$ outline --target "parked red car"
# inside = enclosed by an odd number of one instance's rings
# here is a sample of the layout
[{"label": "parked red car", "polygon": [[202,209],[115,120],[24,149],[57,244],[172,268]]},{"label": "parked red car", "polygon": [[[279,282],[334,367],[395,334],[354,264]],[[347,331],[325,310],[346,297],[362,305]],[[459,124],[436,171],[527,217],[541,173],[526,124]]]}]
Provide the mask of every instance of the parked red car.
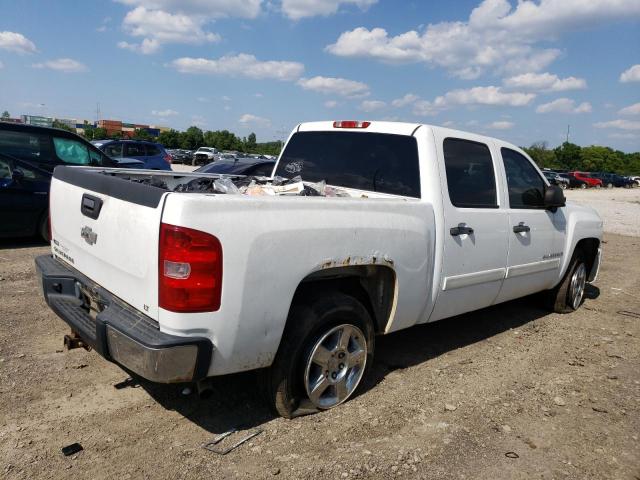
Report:
[{"label": "parked red car", "polygon": [[588,187],[602,188],[603,184],[602,180],[592,177],[591,177],[589,173],[583,172],[579,172],[569,172],[569,176],[570,175],[577,179],[587,183]]}]

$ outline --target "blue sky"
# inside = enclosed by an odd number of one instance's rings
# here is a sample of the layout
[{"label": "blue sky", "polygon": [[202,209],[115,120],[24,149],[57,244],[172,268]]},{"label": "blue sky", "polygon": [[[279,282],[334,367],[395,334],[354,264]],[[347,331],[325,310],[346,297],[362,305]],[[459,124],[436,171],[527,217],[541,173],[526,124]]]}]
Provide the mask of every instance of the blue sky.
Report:
[{"label": "blue sky", "polygon": [[99,102],[102,118],[171,126],[182,130],[193,123],[204,129],[227,129],[243,136],[254,130],[260,142],[283,138],[297,122],[327,119],[384,119],[437,124],[488,134],[525,146],[540,140],[555,146],[563,141],[570,123],[572,141],[582,145],[604,144],[626,151],[640,151],[640,2],[636,0],[477,0],[473,1],[309,0],[208,0],[28,1],[0,0],[0,110],[9,110],[13,115],[34,114],[94,120]]}]

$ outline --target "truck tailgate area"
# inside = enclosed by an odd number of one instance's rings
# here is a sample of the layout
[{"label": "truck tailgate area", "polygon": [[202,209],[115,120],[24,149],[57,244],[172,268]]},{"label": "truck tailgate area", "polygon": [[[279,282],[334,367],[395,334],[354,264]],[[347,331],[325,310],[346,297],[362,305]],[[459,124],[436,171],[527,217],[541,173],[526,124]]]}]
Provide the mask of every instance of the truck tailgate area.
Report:
[{"label": "truck tailgate area", "polygon": [[81,272],[87,272],[92,280],[141,312],[155,320],[158,316],[157,269],[159,227],[161,219],[164,190],[148,185],[137,184],[117,177],[74,168],[56,168],[51,186],[50,206],[51,216],[52,254]]}]

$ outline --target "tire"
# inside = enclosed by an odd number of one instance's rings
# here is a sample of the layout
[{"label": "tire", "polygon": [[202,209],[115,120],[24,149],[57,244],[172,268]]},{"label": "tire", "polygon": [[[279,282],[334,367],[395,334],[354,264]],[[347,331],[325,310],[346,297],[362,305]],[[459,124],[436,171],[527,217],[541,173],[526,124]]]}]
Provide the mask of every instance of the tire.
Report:
[{"label": "tire", "polygon": [[[352,396],[369,372],[373,361],[375,334],[372,320],[366,308],[356,298],[337,292],[325,292],[325,294],[313,294],[305,297],[292,306],[278,351],[272,366],[261,373],[261,383],[268,402],[275,413],[287,419],[332,408],[346,401]],[[348,331],[349,337],[346,349],[340,349],[340,341]],[[328,363],[321,362],[327,368],[321,368],[317,358],[326,358]],[[313,385],[320,387],[314,391]]]},{"label": "tire", "polygon": [[580,250],[576,250],[565,275],[559,285],[550,291],[550,304],[554,312],[559,313],[570,313],[578,309],[583,302],[587,275],[586,265],[583,252]]},{"label": "tire", "polygon": [[596,184],[595,187],[596,189],[600,189],[602,186],[601,184]]},{"label": "tire", "polygon": [[560,183],[559,185],[562,190],[563,190],[567,189],[567,185],[564,183]]},{"label": "tire", "polygon": [[608,183],[607,185],[607,189],[608,187],[609,189],[613,188],[613,184],[612,183]]},{"label": "tire", "polygon": [[586,183],[582,183],[580,186],[581,189],[586,189],[587,187]]},{"label": "tire", "polygon": [[45,211],[40,220],[38,228],[38,235],[48,243],[51,241],[49,234],[49,218],[48,211]]}]

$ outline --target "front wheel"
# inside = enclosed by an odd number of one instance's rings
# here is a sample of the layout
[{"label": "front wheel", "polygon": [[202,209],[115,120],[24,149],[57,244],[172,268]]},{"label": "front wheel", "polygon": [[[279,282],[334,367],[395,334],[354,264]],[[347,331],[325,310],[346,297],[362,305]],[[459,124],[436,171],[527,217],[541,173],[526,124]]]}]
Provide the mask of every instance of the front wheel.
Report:
[{"label": "front wheel", "polygon": [[587,187],[588,186],[584,183],[580,185],[581,190],[582,189],[586,189]]},{"label": "front wheel", "polygon": [[566,274],[560,284],[550,291],[551,300],[553,310],[557,313],[569,313],[578,309],[581,305],[584,299],[584,295],[586,286],[587,272],[586,262],[581,251],[577,250],[573,257]]},{"label": "front wheel", "polygon": [[297,301],[292,307],[278,352],[272,366],[262,373],[263,389],[271,406],[281,417],[290,418],[335,407],[348,400],[353,395],[372,365],[374,349],[374,333],[373,323],[367,310],[356,298],[337,292],[330,292],[323,295],[314,294]]}]

